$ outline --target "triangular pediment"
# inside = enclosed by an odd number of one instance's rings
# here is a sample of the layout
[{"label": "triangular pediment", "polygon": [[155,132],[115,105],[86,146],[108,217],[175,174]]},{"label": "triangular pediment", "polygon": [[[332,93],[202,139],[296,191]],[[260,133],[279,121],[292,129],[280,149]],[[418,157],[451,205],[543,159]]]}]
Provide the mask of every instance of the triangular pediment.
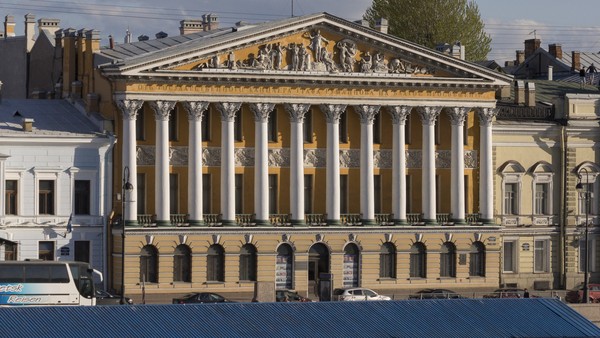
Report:
[{"label": "triangular pediment", "polygon": [[434,78],[449,81],[463,80],[470,84],[483,84],[489,86],[510,85],[511,77],[392,36],[327,14],[323,13],[261,24],[244,26],[188,36],[179,43],[173,38],[165,43],[165,48],[120,59],[103,68],[104,74],[127,76],[174,76],[217,73],[222,74],[263,74],[267,73],[285,76],[326,76],[331,75],[361,78],[413,78],[417,79]]}]

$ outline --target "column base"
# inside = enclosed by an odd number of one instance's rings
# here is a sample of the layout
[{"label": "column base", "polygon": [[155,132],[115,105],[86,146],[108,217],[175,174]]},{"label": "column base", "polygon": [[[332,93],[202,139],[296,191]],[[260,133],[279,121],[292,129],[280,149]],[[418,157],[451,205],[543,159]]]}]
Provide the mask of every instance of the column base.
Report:
[{"label": "column base", "polygon": [[362,226],[376,226],[378,225],[375,219],[362,219],[361,222]]},{"label": "column base", "polygon": [[468,224],[465,219],[452,219],[452,221],[454,224],[455,225],[466,225]]},{"label": "column base", "polygon": [[190,226],[204,226],[207,224],[203,221],[205,220],[188,220],[189,227]]},{"label": "column base", "polygon": [[485,225],[494,225],[495,223],[493,219],[486,219],[480,218],[479,221]]},{"label": "column base", "polygon": [[255,225],[258,226],[270,226],[271,224],[269,220],[261,220],[255,219],[257,220],[254,220]]},{"label": "column base", "polygon": [[124,225],[128,227],[130,226],[132,227],[139,226],[139,222],[136,220],[125,220],[124,223]]},{"label": "column base", "polygon": [[296,227],[303,227],[307,226],[307,225],[304,219],[295,220],[291,219],[290,222],[291,226]]},{"label": "column base", "polygon": [[422,221],[424,222],[426,226],[435,226],[439,225],[439,222],[438,224],[437,219],[423,219]]},{"label": "column base", "polygon": [[341,221],[339,219],[335,220],[328,220],[330,219],[326,220],[327,227],[328,226],[339,226],[341,225]]},{"label": "column base", "polygon": [[225,227],[231,227],[238,226],[238,223],[234,220],[221,220],[221,225]]},{"label": "column base", "polygon": [[172,224],[170,220],[156,220],[156,226],[171,226]]},{"label": "column base", "polygon": [[393,221],[393,225],[395,225],[404,226],[409,225],[409,224],[406,219],[394,219]]}]

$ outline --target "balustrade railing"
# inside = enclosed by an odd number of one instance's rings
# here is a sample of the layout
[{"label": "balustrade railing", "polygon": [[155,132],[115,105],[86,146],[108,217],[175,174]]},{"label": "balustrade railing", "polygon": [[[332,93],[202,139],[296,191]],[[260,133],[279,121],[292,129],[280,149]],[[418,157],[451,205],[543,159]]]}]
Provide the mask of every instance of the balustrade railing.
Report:
[{"label": "balustrade railing", "polygon": [[186,214],[171,214],[170,217],[171,224],[177,226],[189,226],[188,219],[188,215]]},{"label": "balustrade railing", "polygon": [[272,225],[278,227],[285,226],[289,226],[291,225],[290,216],[289,214],[272,214],[269,216],[269,220]]},{"label": "balustrade railing", "polygon": [[215,227],[220,226],[222,225],[221,220],[221,214],[203,214],[203,219],[205,224],[210,227]]},{"label": "balustrade railing", "polygon": [[376,223],[383,226],[392,225],[393,225],[393,215],[391,214],[375,214],[375,219]]},{"label": "balustrade railing", "polygon": [[238,225],[243,227],[254,226],[255,224],[254,218],[255,220],[254,214],[236,214],[235,216],[235,220]]},{"label": "balustrade railing", "polygon": [[340,217],[341,224],[344,226],[357,226],[362,225],[362,215],[360,214],[341,214]]},{"label": "balustrade railing", "polygon": [[305,214],[305,220],[307,225],[310,226],[322,226],[326,225],[326,214]]}]

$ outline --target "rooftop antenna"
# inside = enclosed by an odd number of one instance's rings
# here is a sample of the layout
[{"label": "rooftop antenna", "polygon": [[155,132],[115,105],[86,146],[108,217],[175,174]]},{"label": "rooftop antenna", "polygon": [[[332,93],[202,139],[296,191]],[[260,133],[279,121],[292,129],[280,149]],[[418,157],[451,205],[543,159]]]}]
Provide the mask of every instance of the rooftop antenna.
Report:
[{"label": "rooftop antenna", "polygon": [[529,35],[533,34],[534,35],[534,39],[537,39],[536,35],[536,31],[538,31],[534,29],[533,31],[529,33]]}]

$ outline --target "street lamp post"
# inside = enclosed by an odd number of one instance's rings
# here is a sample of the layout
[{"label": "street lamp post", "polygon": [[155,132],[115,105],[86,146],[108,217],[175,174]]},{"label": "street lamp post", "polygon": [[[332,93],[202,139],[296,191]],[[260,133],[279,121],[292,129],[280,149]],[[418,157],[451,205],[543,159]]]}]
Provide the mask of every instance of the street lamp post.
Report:
[{"label": "street lamp post", "polygon": [[588,179],[588,172],[586,168],[580,168],[585,173],[586,181],[586,187],[584,191],[582,180],[582,174],[578,172],[578,182],[576,186],[577,191],[584,196],[585,200],[585,233],[584,237],[585,245],[584,270],[583,295],[582,303],[589,303],[589,282],[588,284],[589,276],[589,248],[588,235],[590,199],[591,195],[590,189],[590,185]]},{"label": "street lamp post", "polygon": [[125,276],[125,234],[126,212],[126,207],[127,197],[133,189],[133,185],[129,182],[130,174],[129,167],[125,165],[123,175],[122,198],[122,231],[121,264],[121,283],[120,300],[120,304],[126,304],[125,297],[125,288],[124,284]]}]

